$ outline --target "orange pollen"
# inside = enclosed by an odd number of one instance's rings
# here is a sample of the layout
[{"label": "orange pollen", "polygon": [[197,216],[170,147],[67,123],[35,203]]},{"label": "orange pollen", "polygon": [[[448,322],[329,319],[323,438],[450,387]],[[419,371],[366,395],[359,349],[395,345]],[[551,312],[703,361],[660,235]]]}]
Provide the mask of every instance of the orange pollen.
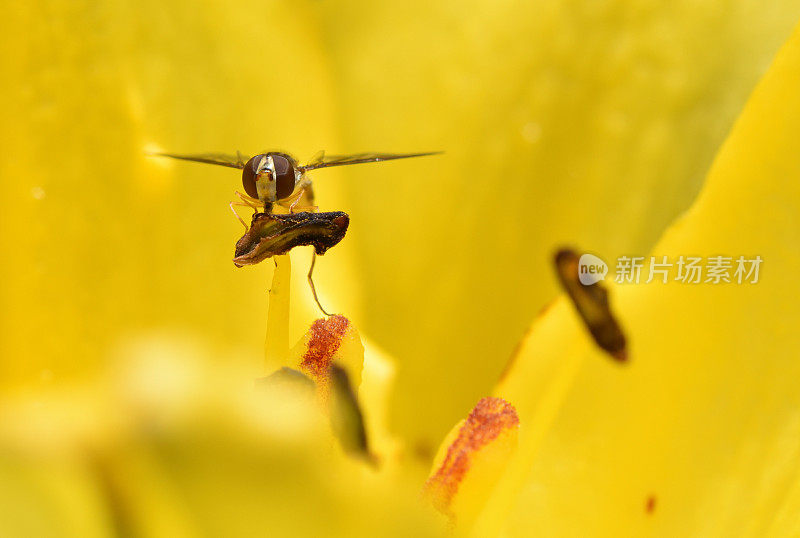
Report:
[{"label": "orange pollen", "polygon": [[318,381],[328,379],[331,361],[339,348],[343,337],[350,323],[348,319],[341,315],[334,315],[329,317],[315,320],[310,329],[311,334],[308,342],[308,346],[300,365],[301,370]]},{"label": "orange pollen", "polygon": [[448,448],[444,461],[435,473],[427,480],[425,489],[430,492],[435,492],[434,502],[438,509],[446,513],[449,511],[449,506],[470,466],[472,455],[496,439],[503,432],[519,426],[519,419],[515,409],[511,404],[501,398],[485,397],[477,403],[460,429],[457,437]]}]

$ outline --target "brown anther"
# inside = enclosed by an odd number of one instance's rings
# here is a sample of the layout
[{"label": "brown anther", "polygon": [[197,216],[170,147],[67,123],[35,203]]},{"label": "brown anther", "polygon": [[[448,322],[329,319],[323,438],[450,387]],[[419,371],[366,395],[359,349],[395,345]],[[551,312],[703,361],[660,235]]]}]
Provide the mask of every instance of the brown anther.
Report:
[{"label": "brown anther", "polygon": [[236,243],[233,262],[237,266],[254,265],[268,258],[284,254],[298,246],[313,246],[316,254],[321,255],[341,241],[345,236],[349,223],[348,214],[341,212],[326,212],[320,213],[300,212],[289,214],[257,213],[253,215],[250,227]]},{"label": "brown anther", "polygon": [[557,274],[563,288],[567,293],[596,344],[619,362],[623,363],[628,361],[627,341],[619,323],[611,311],[609,301],[607,289],[599,282],[588,285],[581,284],[579,277],[579,255],[572,249],[562,249],[557,252],[554,259]]}]

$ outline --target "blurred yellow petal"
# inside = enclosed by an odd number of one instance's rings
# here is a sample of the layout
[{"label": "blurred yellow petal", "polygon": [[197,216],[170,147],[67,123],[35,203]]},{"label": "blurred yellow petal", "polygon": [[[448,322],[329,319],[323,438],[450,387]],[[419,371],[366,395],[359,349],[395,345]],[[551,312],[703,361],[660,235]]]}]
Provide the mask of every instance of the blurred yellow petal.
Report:
[{"label": "blurred yellow petal", "polygon": [[266,534],[312,536],[428,536],[438,527],[418,500],[420,484],[396,476],[391,481],[331,448],[328,427],[313,399],[291,398],[288,391],[256,390],[243,368],[219,368],[214,358],[199,356],[191,345],[156,335],[146,340],[131,341],[120,353],[110,378],[65,394],[45,392],[4,402],[0,423],[0,469],[3,473],[0,495],[9,501],[5,509],[14,511],[0,519],[0,535],[94,536],[123,535],[150,536],[262,536]]},{"label": "blurred yellow petal", "polygon": [[13,446],[3,443],[0,459],[0,475],[3,481],[0,490],[0,533],[9,536],[59,536],[68,528],[73,536],[97,537],[108,536],[113,524],[106,511],[106,501],[90,476],[85,473],[78,457],[66,450],[55,455],[43,456],[31,454],[27,446]]},{"label": "blurred yellow petal", "polygon": [[798,487],[800,394],[797,390],[800,315],[796,304],[800,258],[796,246],[800,241],[800,154],[797,143],[800,115],[800,30],[796,30],[756,89],[714,163],[703,190],[692,209],[670,228],[652,252],[657,256],[759,256],[764,260],[758,283],[686,284],[675,282],[612,286],[613,304],[630,339],[631,365],[621,368],[607,360],[591,341],[570,305],[561,299],[534,327],[495,394],[514,401],[523,424],[539,411],[539,390],[571,360],[583,365],[550,431],[541,444],[527,432],[520,437],[520,457],[510,465],[482,516],[480,529],[493,534],[502,527],[509,536],[550,535],[619,535],[794,536],[798,529]]},{"label": "blurred yellow petal", "polygon": [[[299,2],[107,3],[53,0],[4,9],[3,88],[0,236],[0,503],[6,506],[0,534],[193,536],[287,534],[349,536],[423,536],[441,529],[418,499],[424,471],[441,436],[489,387],[526,322],[555,291],[547,262],[554,246],[568,240],[610,255],[650,248],[667,223],[688,206],[723,135],[800,10],[797,0],[781,1],[767,8],[753,0],[584,5],[548,0],[529,5],[486,1],[427,3]],[[753,290],[681,289],[668,298],[654,290],[611,290],[623,325],[631,330],[633,366],[624,373],[599,360],[568,305],[561,300],[536,326],[502,387],[519,407],[521,451],[500,443],[479,454],[451,509],[482,529],[551,532],[582,530],[639,531],[663,517],[662,532],[791,529],[799,493],[790,477],[798,447],[789,404],[795,319],[790,297],[794,213],[776,210],[794,202],[791,179],[774,180],[782,165],[792,178],[797,166],[761,162],[766,182],[755,184],[735,151],[723,188],[710,185],[690,220],[709,227],[701,233],[677,227],[662,245],[709,249],[749,246],[791,262]],[[284,148],[302,160],[317,152],[447,150],[442,156],[313,173],[320,207],[348,211],[353,221],[347,238],[316,265],[319,298],[373,338],[363,358],[357,334],[339,356],[359,386],[365,422],[382,458],[377,470],[332,448],[329,423],[313,402],[282,389],[253,386],[262,369],[270,264],[235,270],[231,261],[240,226],[225,206],[240,179],[234,170],[145,158],[145,150],[251,152]],[[280,362],[318,314],[305,281],[309,250],[293,251],[292,302],[281,302],[273,356]],[[772,130],[739,143],[757,156],[781,150]],[[696,301],[700,306],[692,327],[659,317],[667,330],[658,334],[650,312],[686,317]],[[777,105],[750,113],[751,123],[777,121]],[[730,387],[763,370],[766,374],[728,400]],[[723,307],[752,306],[742,320]],[[699,340],[708,328],[727,340]],[[534,460],[533,486],[520,489]],[[758,461],[776,462],[765,473]]]},{"label": "blurred yellow petal", "polygon": [[[267,148],[286,148],[305,160],[319,149],[337,146],[328,62],[318,36],[312,29],[313,10],[295,2],[242,2],[233,7],[225,3],[85,2],[55,0],[39,4],[18,4],[4,9],[4,44],[0,57],[6,83],[2,90],[4,114],[0,126],[4,157],[0,163],[0,250],[3,254],[0,290],[0,360],[0,384],[38,386],[87,373],[107,361],[109,351],[130,334],[157,328],[179,334],[192,333],[199,342],[224,354],[235,353],[259,365],[271,264],[235,270],[231,258],[241,227],[226,207],[235,189],[241,188],[241,174],[231,169],[145,157],[145,150],[252,152]],[[292,341],[300,337],[316,314],[313,309],[293,308]],[[347,241],[318,262],[317,275],[326,272],[326,257],[348,257]],[[357,293],[339,260],[340,289]],[[335,193],[320,184],[318,197],[336,208]],[[297,276],[296,299],[310,293],[303,277]],[[297,275],[308,271],[307,258],[298,250]]]},{"label": "blurred yellow petal", "polygon": [[359,390],[359,397],[365,417],[366,427],[372,449],[381,459],[381,465],[390,465],[397,462],[400,450],[400,443],[395,437],[389,425],[389,404],[393,395],[396,372],[396,367],[394,361],[373,343],[368,341],[364,343],[365,353],[362,385]]},{"label": "blurred yellow petal", "polygon": [[[360,329],[402,360],[393,412],[396,424],[420,451],[432,451],[447,430],[493,383],[533,315],[556,293],[548,261],[556,247],[565,243],[589,246],[610,258],[632,251],[647,252],[668,224],[691,203],[720,144],[747,97],[800,16],[798,1],[768,3],[746,0],[724,3],[714,0],[656,3],[637,1],[606,3],[547,0],[526,3],[479,0],[464,2],[383,2],[365,9],[363,2],[353,1],[322,4],[322,22],[337,79],[343,149],[374,148],[396,151],[445,150],[444,156],[340,170],[332,180],[347,190],[341,208],[352,215],[348,241],[356,250],[364,308],[351,308],[349,297],[337,293],[336,298]],[[320,274],[322,288],[334,290],[335,273]]]},{"label": "blurred yellow petal", "polygon": [[[241,233],[224,204],[240,181],[234,170],[143,158],[143,150],[252,152],[268,147],[285,148],[304,160],[320,149],[335,151],[443,149],[446,155],[314,173],[316,197],[323,208],[348,210],[353,220],[346,240],[318,262],[317,279],[322,302],[346,314],[393,355],[404,358],[392,417],[420,454],[430,453],[446,430],[489,387],[532,314],[555,292],[543,260],[564,240],[588,245],[610,256],[631,249],[647,250],[664,225],[689,203],[719,142],[758,76],[800,12],[797,0],[769,5],[742,0],[723,6],[714,1],[652,5],[636,2],[596,7],[551,1],[523,6],[490,2],[386,3],[365,9],[361,3],[242,2],[233,9],[224,4],[82,3],[54,0],[45,4],[9,8],[1,60],[9,84],[3,91],[6,112],[0,125],[5,158],[0,165],[0,249],[4,254],[0,303],[12,315],[0,320],[0,356],[9,357],[25,348],[28,360],[2,362],[2,383],[57,381],[102,364],[119,338],[152,326],[192,332],[221,352],[241,351],[257,362],[269,266],[231,270],[232,242]],[[304,307],[292,309],[292,341],[299,338],[316,313]],[[296,252],[294,295],[309,294],[303,279],[308,253]],[[422,402],[434,400],[445,382],[453,387],[452,396],[421,413]],[[408,297],[425,289],[424,300],[410,307]],[[44,325],[52,337],[39,338]]]}]

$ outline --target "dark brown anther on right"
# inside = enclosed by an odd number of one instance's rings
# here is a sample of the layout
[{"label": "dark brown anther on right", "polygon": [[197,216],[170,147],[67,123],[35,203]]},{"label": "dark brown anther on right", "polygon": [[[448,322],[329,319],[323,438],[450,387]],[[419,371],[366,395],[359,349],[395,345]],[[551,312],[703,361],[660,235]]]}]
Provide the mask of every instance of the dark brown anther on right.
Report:
[{"label": "dark brown anther on right", "polygon": [[626,339],[619,324],[611,312],[608,297],[608,292],[600,282],[588,285],[582,284],[579,279],[579,255],[571,249],[562,249],[557,252],[554,259],[557,274],[563,288],[571,299],[584,323],[597,345],[618,361],[626,362],[628,358]]}]

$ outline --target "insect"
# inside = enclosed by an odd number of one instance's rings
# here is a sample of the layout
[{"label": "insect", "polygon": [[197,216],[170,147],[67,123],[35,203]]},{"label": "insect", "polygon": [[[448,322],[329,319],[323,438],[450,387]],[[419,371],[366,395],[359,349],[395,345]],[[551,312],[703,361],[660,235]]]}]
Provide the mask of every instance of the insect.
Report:
[{"label": "insect", "polygon": [[248,224],[234,211],[234,206],[244,206],[252,208],[256,212],[271,213],[276,204],[293,212],[297,210],[315,210],[312,183],[307,173],[313,170],[330,167],[392,160],[433,155],[442,152],[430,152],[403,154],[379,153],[366,153],[347,155],[330,155],[320,152],[306,164],[300,164],[290,154],[272,151],[248,157],[238,152],[234,155],[218,154],[208,154],[186,155],[166,153],[151,153],[153,155],[234,168],[242,170],[242,185],[245,192],[234,192],[240,201],[230,203],[231,209],[247,230]]},{"label": "insect", "polygon": [[[307,163],[302,165],[289,154],[276,151],[261,153],[249,158],[237,151],[235,155],[219,154],[214,153],[189,155],[155,152],[150,155],[228,167],[242,170],[242,185],[245,192],[234,191],[240,201],[229,203],[231,210],[247,231],[236,245],[234,263],[239,267],[258,263],[269,257],[284,254],[296,246],[310,245],[314,247],[308,280],[314,298],[322,313],[329,315],[319,302],[312,278],[316,257],[342,240],[349,224],[349,217],[344,212],[317,213],[309,171],[322,168],[434,155],[442,152],[429,152],[402,154],[380,153],[365,153],[346,155],[330,155],[320,152]],[[254,210],[251,225],[247,224],[235,210],[233,206],[245,206]],[[277,204],[290,214],[279,214],[274,211]]]}]

